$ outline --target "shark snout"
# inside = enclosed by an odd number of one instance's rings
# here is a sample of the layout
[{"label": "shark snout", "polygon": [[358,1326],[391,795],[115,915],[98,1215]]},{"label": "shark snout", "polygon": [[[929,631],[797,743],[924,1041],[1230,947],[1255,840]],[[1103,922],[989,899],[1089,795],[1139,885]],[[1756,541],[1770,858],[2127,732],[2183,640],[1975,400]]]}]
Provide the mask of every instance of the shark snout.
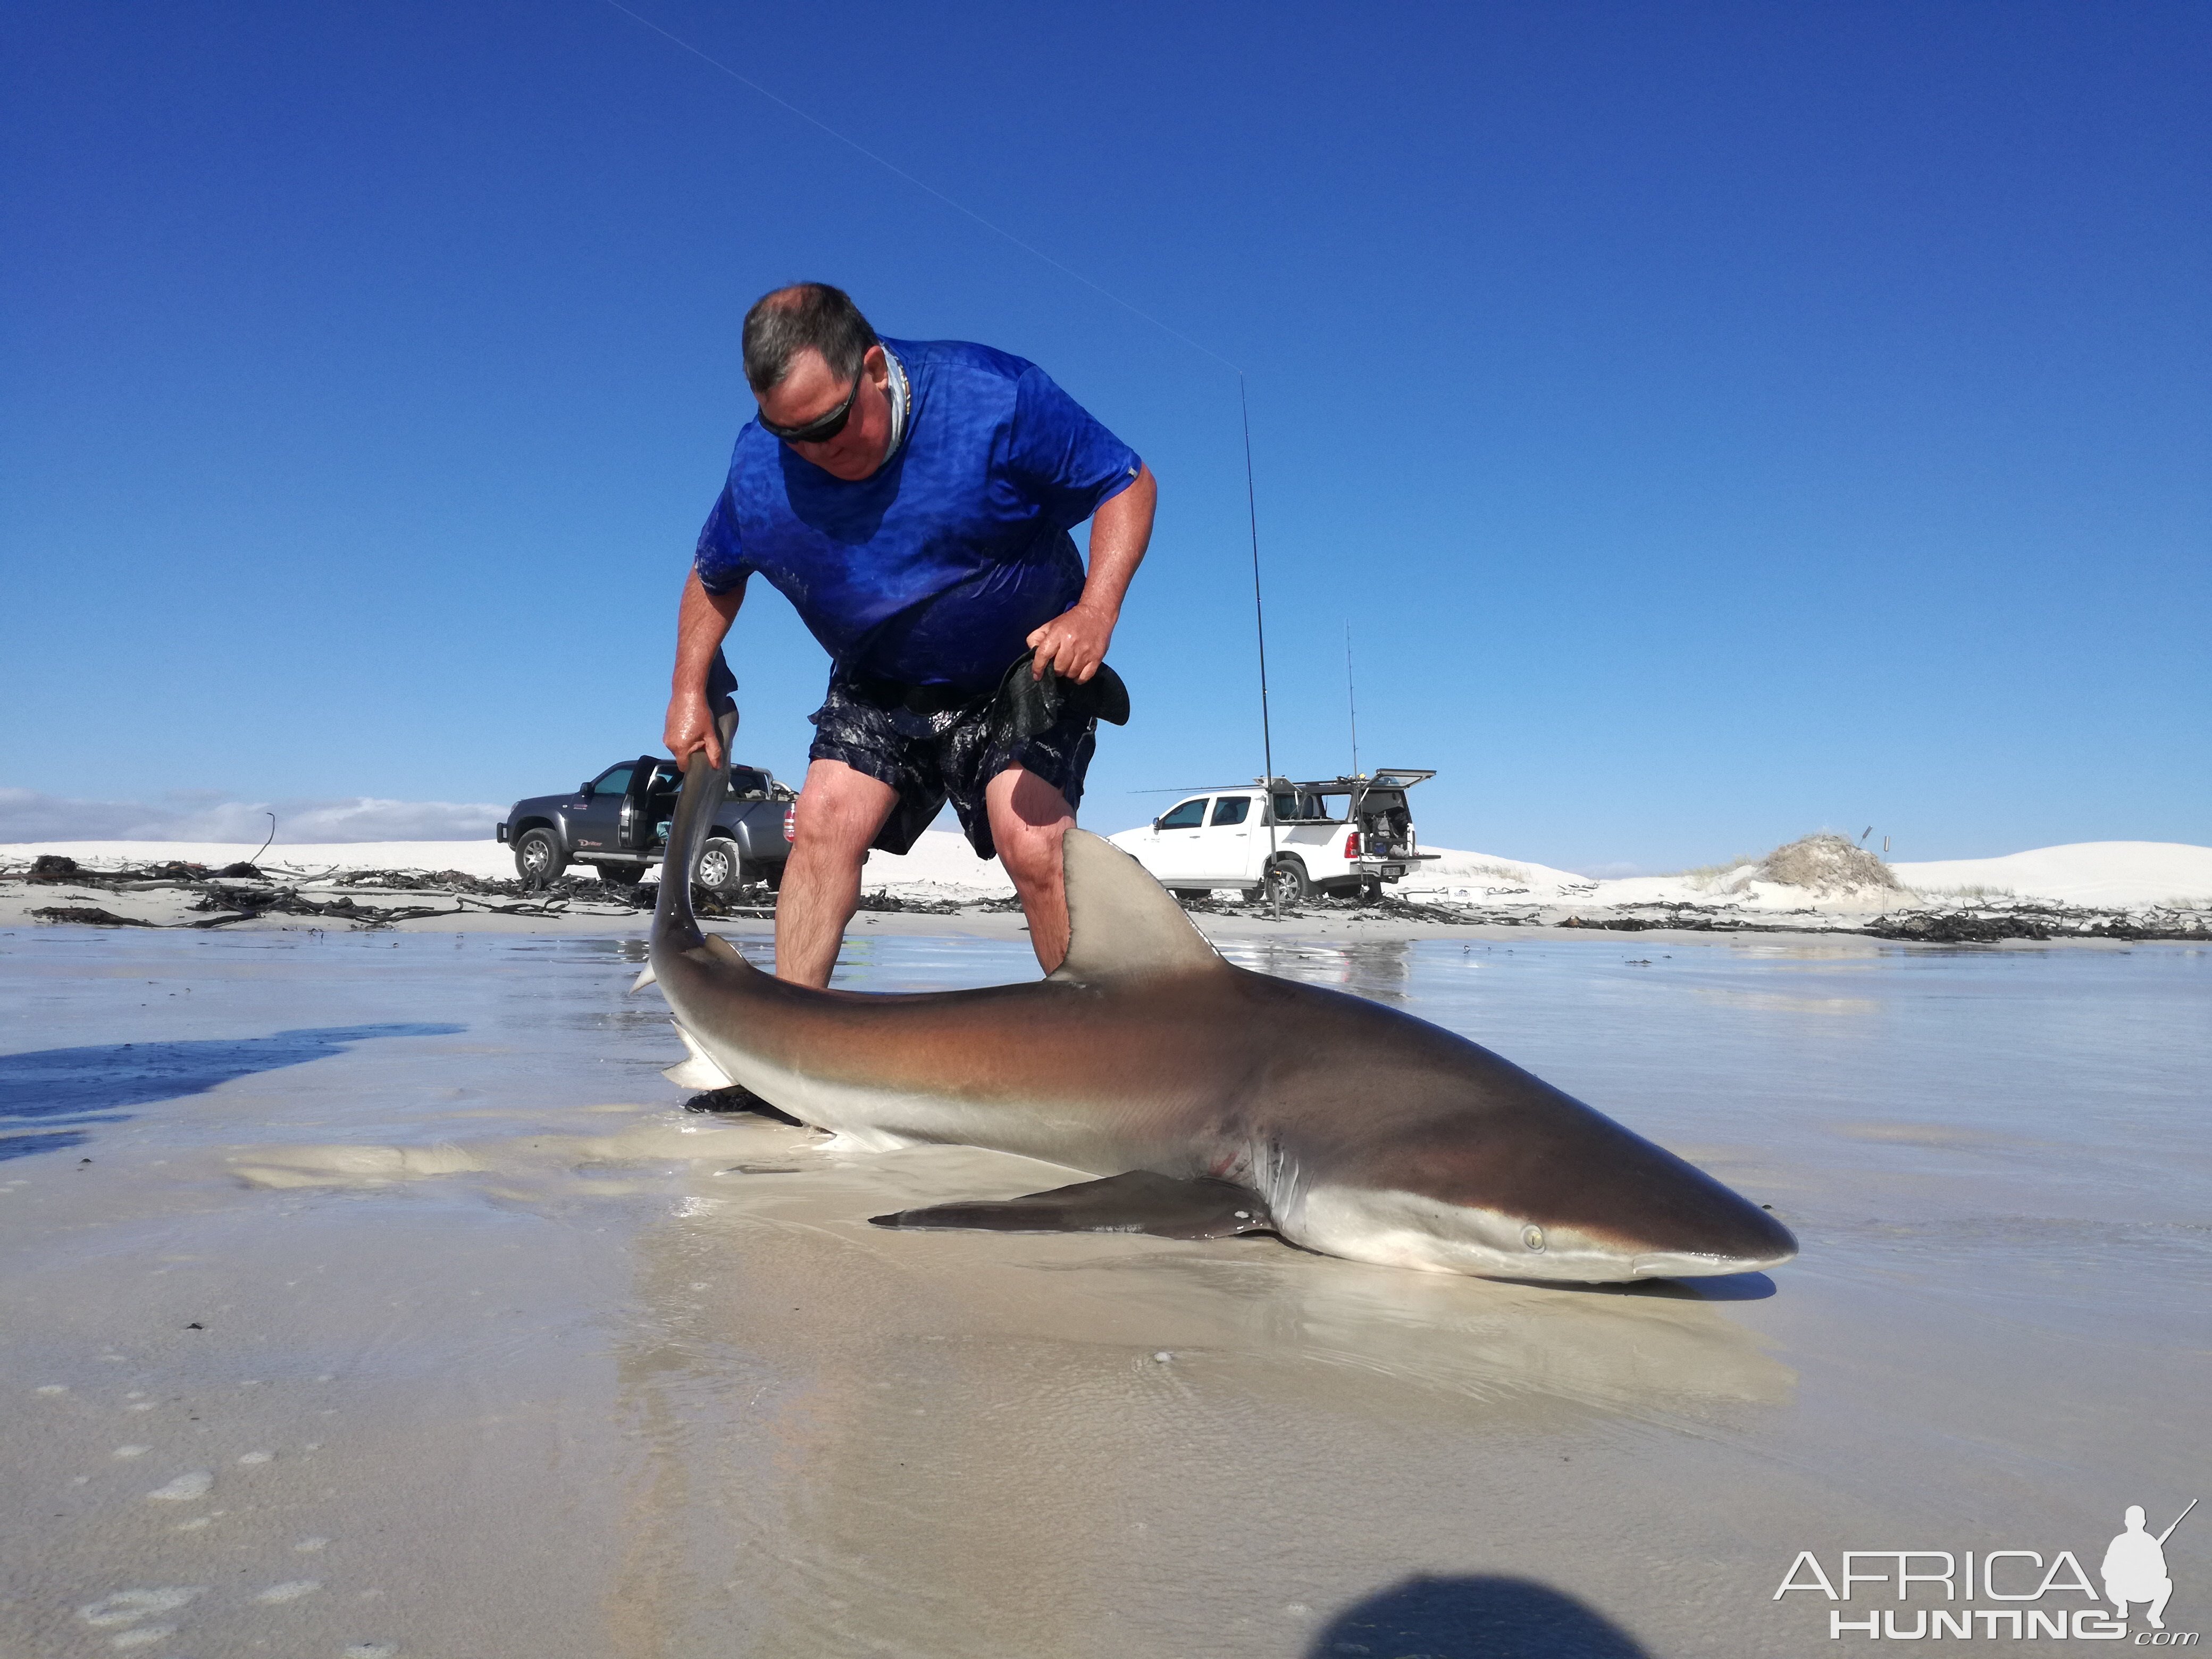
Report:
[{"label": "shark snout", "polygon": [[1311,1192],[1285,1231],[1316,1249],[1382,1264],[1487,1277],[1584,1283],[1732,1274],[1774,1267],[1797,1254],[1795,1237],[1770,1214],[1715,1184],[1715,1195],[1724,1200],[1701,1220],[1671,1212],[1647,1229],[1541,1216],[1506,1205],[1454,1202],[1410,1192],[1322,1186]]},{"label": "shark snout", "polygon": [[1623,1279],[1711,1276],[1764,1270],[1790,1261],[1799,1251],[1796,1237],[1770,1212],[1691,1166],[1681,1165],[1680,1180],[1667,1182],[1645,1206],[1623,1202],[1610,1218],[1611,1224],[1588,1226],[1591,1246],[1621,1264]]},{"label": "shark snout", "polygon": [[1496,1269],[1502,1276],[1583,1282],[1614,1282],[1667,1278],[1710,1277],[1759,1271],[1784,1263],[1798,1253],[1795,1237],[1770,1216],[1754,1209],[1755,1222],[1737,1217],[1709,1230],[1669,1230],[1662,1237],[1636,1237],[1565,1223],[1542,1229],[1532,1223],[1523,1230],[1527,1235],[1544,1234],[1542,1250],[1528,1249]]}]

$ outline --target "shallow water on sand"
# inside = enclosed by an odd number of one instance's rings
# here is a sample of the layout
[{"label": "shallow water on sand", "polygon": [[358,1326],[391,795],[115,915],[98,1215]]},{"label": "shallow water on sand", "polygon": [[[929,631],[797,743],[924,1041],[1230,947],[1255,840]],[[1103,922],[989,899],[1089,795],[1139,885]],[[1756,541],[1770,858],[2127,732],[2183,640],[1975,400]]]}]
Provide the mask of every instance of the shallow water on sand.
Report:
[{"label": "shallow water on sand", "polygon": [[[626,996],[638,942],[477,935],[157,935],[58,929],[0,937],[0,1652],[848,1656],[1771,1655],[1832,1651],[1825,1599],[1773,1592],[1799,1551],[2027,1548],[2096,1563],[2128,1503],[2170,1521],[2203,1475],[2202,1357],[2212,1334],[2212,1160],[2202,1130],[2212,1064],[2212,955],[2177,950],[1920,952],[1751,941],[1674,947],[1625,940],[1231,945],[1238,963],[1386,1000],[1483,1042],[1777,1207],[1805,1253],[1769,1277],[1615,1291],[1549,1290],[1359,1267],[1273,1243],[883,1232],[866,1215],[954,1196],[1006,1196],[1067,1179],[1053,1167],[958,1147],[848,1157],[786,1125],[687,1117],[657,1071],[679,1056],[656,995]],[[1032,975],[1022,944],[884,938],[854,941],[840,982],[863,990],[931,989]],[[2169,1542],[2175,1630],[2212,1623],[2212,1528]]]}]

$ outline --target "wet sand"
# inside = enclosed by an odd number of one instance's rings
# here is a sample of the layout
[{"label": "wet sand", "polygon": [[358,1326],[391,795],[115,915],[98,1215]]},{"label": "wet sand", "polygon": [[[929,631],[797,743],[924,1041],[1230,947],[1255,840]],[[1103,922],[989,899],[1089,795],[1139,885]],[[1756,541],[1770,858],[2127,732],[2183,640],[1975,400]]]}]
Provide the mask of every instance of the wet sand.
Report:
[{"label": "wet sand", "polygon": [[[1806,1252],[1772,1276],[1616,1291],[1552,1290],[1364,1267],[1274,1243],[883,1232],[864,1218],[908,1204],[1056,1185],[1063,1170],[958,1147],[851,1158],[786,1125],[687,1116],[656,1071],[678,1055],[657,998],[623,995],[642,951],[635,937],[276,932],[217,937],[52,927],[0,934],[9,1019],[0,1064],[0,1653],[624,1655],[1771,1655],[1832,1651],[1825,1600],[1773,1594],[1797,1551],[2073,1549],[2092,1571],[2126,1503],[2171,1520],[2202,1478],[2203,1352],[2212,1334],[2212,1167],[2201,1133],[2212,1034],[2212,955],[2172,947],[1936,952],[1832,940],[1287,936],[1216,933],[1237,960],[1389,1000],[1487,1042],[1778,1207]],[[866,990],[987,982],[1034,971],[1013,917],[948,938],[940,918],[884,917],[848,945],[842,981]],[[2212,1550],[2185,1525],[2169,1546],[2175,1629],[2201,1629]]]}]

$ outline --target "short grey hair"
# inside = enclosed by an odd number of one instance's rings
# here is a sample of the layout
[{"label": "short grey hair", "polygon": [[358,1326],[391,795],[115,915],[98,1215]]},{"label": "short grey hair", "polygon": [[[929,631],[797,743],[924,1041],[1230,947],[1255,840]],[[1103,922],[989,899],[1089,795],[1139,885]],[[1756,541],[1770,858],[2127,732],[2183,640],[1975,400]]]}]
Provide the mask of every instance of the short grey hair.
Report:
[{"label": "short grey hair", "polygon": [[775,289],[758,300],[745,315],[742,338],[744,372],[756,395],[771,390],[786,377],[794,354],[810,349],[818,352],[834,375],[842,381],[858,377],[867,350],[878,343],[877,334],[848,295],[834,286],[819,283],[798,283]]}]

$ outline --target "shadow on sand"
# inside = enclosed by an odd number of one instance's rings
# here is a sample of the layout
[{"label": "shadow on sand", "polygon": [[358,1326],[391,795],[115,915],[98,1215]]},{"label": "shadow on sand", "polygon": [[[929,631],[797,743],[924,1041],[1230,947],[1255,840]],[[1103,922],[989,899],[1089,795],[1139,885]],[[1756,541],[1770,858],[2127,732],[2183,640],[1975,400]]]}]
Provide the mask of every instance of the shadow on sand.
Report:
[{"label": "shadow on sand", "polygon": [[[76,1146],[90,1139],[87,1126],[124,1121],[131,1115],[129,1109],[208,1091],[239,1078],[343,1054],[355,1042],[379,1037],[453,1035],[466,1029],[453,1024],[413,1023],[293,1030],[255,1038],[198,1040],[85,1047],[0,1055],[0,1161]],[[32,1123],[39,1128],[16,1131],[14,1125]]]},{"label": "shadow on sand", "polygon": [[1337,1614],[1316,1636],[1305,1659],[1340,1659],[1341,1656],[1369,1655],[1379,1659],[1649,1659],[1648,1650],[1613,1624],[1571,1597],[1528,1579],[1489,1576],[1441,1577],[1419,1575],[1379,1592]]}]

